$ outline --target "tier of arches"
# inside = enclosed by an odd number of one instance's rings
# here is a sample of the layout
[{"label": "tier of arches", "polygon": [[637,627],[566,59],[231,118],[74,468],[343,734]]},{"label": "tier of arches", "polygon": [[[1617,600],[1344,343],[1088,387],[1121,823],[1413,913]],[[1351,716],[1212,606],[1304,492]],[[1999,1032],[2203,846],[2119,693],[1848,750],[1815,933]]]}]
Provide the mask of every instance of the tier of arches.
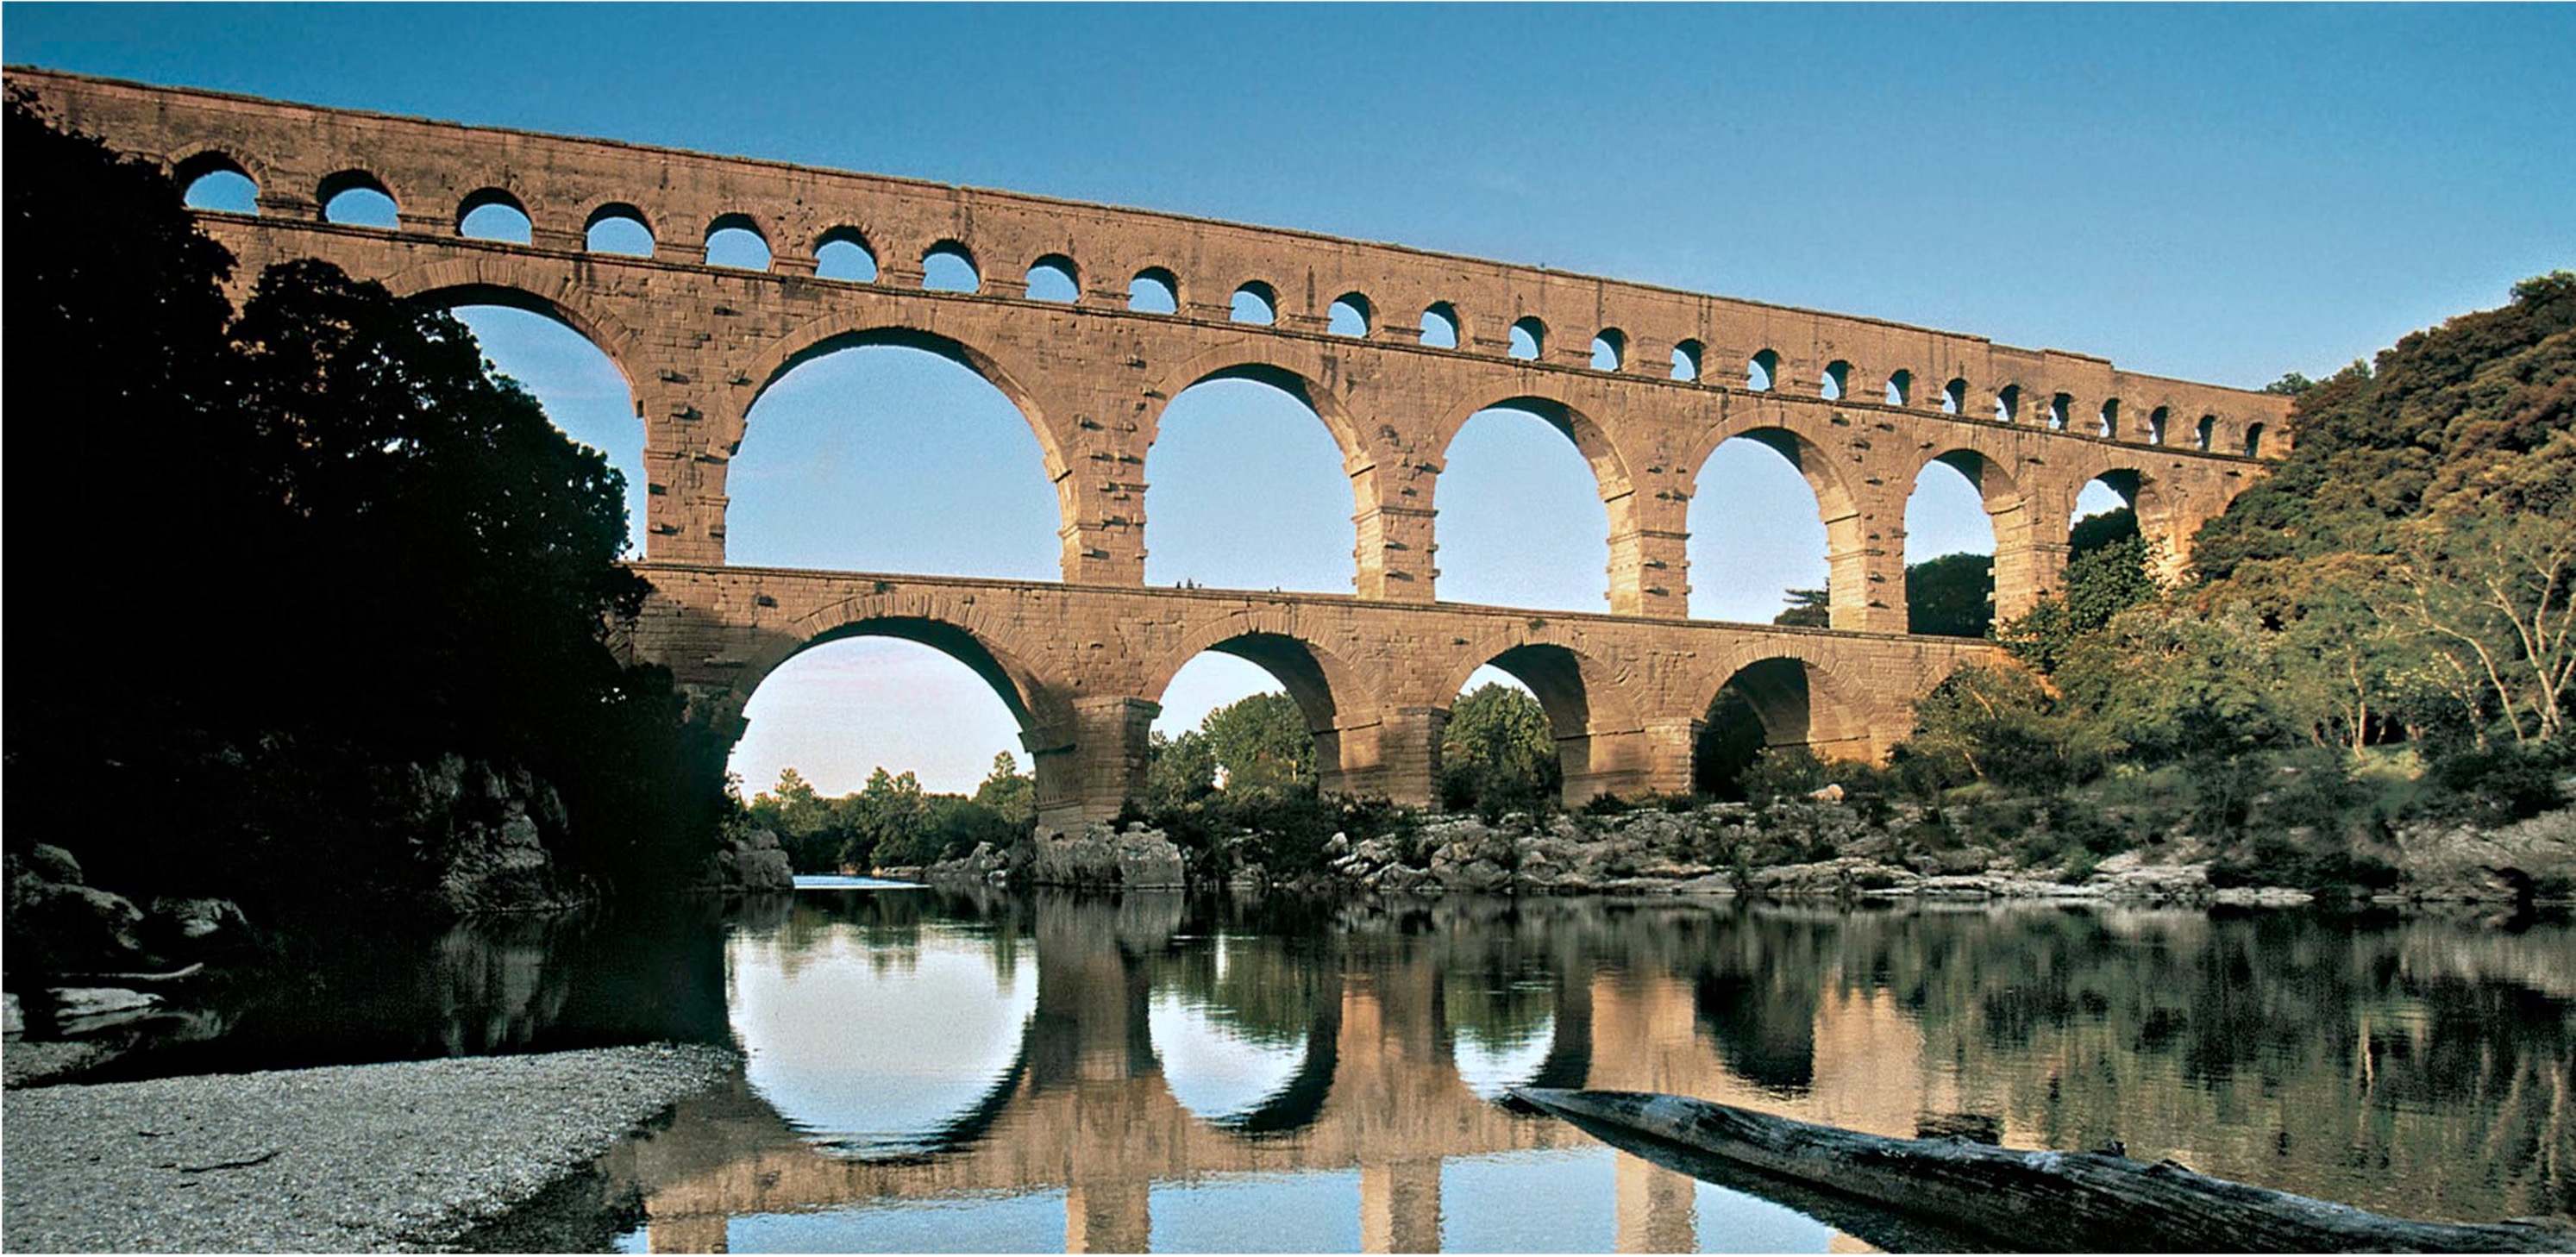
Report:
[{"label": "tier of arches", "polygon": [[1503,674],[1533,697],[1547,723],[1566,806],[1605,796],[1727,791],[1753,749],[1804,747],[1824,758],[1875,758],[1899,732],[1877,727],[1865,691],[1842,677],[1829,652],[1747,644],[1706,674],[1708,684],[1644,686],[1571,638],[1503,626],[1461,638],[1445,660],[1392,677],[1305,631],[1286,613],[1237,614],[1210,622],[1139,659],[1125,685],[1050,677],[1027,662],[1042,652],[1009,646],[1011,630],[976,618],[971,600],[918,596],[907,600],[863,598],[804,616],[750,660],[732,689],[740,713],[790,661],[841,642],[884,637],[923,646],[972,673],[1000,705],[1034,763],[1041,818],[1059,826],[1114,814],[1143,793],[1149,727],[1183,672],[1205,655],[1226,656],[1250,664],[1292,702],[1314,751],[1315,784],[1325,794],[1432,805],[1438,801],[1448,711],[1486,669]]},{"label": "tier of arches", "polygon": [[[1435,545],[1432,520],[1448,457],[1471,419],[1498,411],[1517,411],[1553,428],[1575,455],[1601,503],[1600,536],[1612,545],[1644,528],[1646,506],[1615,433],[1577,406],[1545,394],[1519,394],[1444,412],[1426,432],[1439,454],[1392,459],[1309,363],[1291,353],[1253,353],[1237,345],[1180,365],[1152,388],[1139,418],[1148,448],[1138,480],[1153,479],[1153,447],[1168,409],[1195,390],[1220,381],[1252,381],[1290,400],[1331,438],[1341,466],[1328,474],[1348,479],[1354,521],[1399,502],[1414,514],[1423,550]],[[1008,404],[1037,442],[1039,482],[1052,488],[1059,555],[1072,544],[1071,532],[1090,505],[1081,501],[1062,433],[1014,364],[956,337],[893,324],[854,330],[832,323],[778,341],[748,376],[755,382],[742,435],[723,449],[729,459],[757,441],[761,400],[794,371],[847,350],[892,348],[925,353],[951,365]],[[1723,447],[1740,438],[1777,454],[1804,482],[1811,499],[1805,506],[1826,532],[1824,553],[1838,607],[1868,594],[1862,511],[1874,494],[1882,516],[1893,510],[1881,480],[1864,484],[1818,441],[1837,438],[1792,415],[1757,412],[1741,424],[1713,426],[1684,456],[1692,484]],[[1978,488],[1993,530],[1993,550],[2006,565],[2032,545],[2063,544],[2044,521],[2064,470],[2051,470],[2051,487],[2017,484],[2010,456],[1981,441],[1921,451],[1903,484],[1918,483],[1936,462],[1953,467]],[[545,316],[587,339],[615,364],[636,346],[632,333],[612,318],[585,312],[576,298],[513,283],[509,268],[459,263],[426,269],[406,284],[425,300],[447,305],[503,305]],[[2075,485],[2109,478],[2148,525],[2176,529],[2187,523],[2158,503],[2155,478],[2107,449],[2072,466]],[[1683,537],[1708,528],[1710,508],[1727,509],[1726,502],[1686,493],[1687,515],[1664,523]],[[1587,609],[1577,601],[1517,603],[1494,597],[1496,603]],[[1011,572],[977,573],[1042,579],[1041,572]],[[2157,534],[2169,549],[2186,538]],[[1142,532],[1142,510],[1127,521]],[[793,561],[792,566],[853,566]],[[1727,575],[1701,569],[1703,580]],[[629,476],[649,483],[645,468]]]},{"label": "tier of arches", "polygon": [[[309,206],[324,221],[490,241],[949,293],[977,294],[1161,316],[1283,327],[1296,332],[1388,342],[1701,387],[1816,397],[1847,406],[1887,406],[2146,446],[2174,445],[2255,458],[2270,454],[2263,422],[2169,399],[2079,398],[2073,391],[2049,388],[2044,372],[1982,381],[1895,361],[1869,368],[1843,356],[1797,371],[1781,347],[1755,347],[1731,370],[1711,358],[1713,344],[1751,339],[1735,328],[1664,329],[1665,358],[1633,352],[1650,341],[1618,323],[1552,328],[1541,314],[1520,311],[1479,312],[1458,298],[1440,296],[1396,306],[1359,289],[1289,298],[1299,287],[1267,273],[1205,278],[1169,262],[1124,263],[1111,274],[1088,274],[1075,249],[1051,245],[1018,258],[965,232],[900,243],[893,229],[839,221],[811,230],[753,210],[727,209],[676,226],[633,199],[601,197],[555,211],[535,211],[507,185],[480,185],[437,213],[406,213],[403,194],[373,169],[349,166],[316,181]],[[206,148],[173,164],[193,203],[227,212],[304,211],[301,197],[267,198],[258,165],[232,149]],[[1947,376],[1936,389],[1917,382]]]}]

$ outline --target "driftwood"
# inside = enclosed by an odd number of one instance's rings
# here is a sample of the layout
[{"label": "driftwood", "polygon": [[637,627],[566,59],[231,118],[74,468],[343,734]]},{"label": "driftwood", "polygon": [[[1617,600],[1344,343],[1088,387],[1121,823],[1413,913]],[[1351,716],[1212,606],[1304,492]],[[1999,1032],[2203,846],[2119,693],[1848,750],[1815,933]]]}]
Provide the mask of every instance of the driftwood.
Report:
[{"label": "driftwood", "polygon": [[1812,1188],[1820,1187],[1890,1210],[1928,1218],[2014,1249],[2082,1251],[2467,1252],[2576,1252],[2576,1230],[2546,1219],[2475,1225],[2414,1221],[2201,1175],[2169,1160],[2152,1164],[2104,1153],[2013,1150],[1950,1139],[1893,1139],[1782,1118],[1683,1097],[1645,1093],[1522,1088],[1510,1095],[1537,1109],[1564,1118],[1616,1147],[1659,1140]]}]

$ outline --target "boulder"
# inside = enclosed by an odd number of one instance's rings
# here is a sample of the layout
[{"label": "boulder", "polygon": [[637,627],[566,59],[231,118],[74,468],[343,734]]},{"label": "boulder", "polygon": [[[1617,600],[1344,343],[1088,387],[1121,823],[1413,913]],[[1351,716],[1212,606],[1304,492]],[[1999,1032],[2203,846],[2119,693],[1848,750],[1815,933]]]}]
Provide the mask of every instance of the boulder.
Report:
[{"label": "boulder", "polygon": [[4,1005],[4,1011],[0,1011],[0,1033],[14,1036],[23,1033],[25,1029],[25,1022],[19,998],[15,993],[8,993],[0,997],[0,1005]]},{"label": "boulder", "polygon": [[1079,837],[1050,837],[1037,842],[1029,878],[1036,885],[1126,889],[1177,889],[1186,887],[1186,864],[1180,849],[1159,831],[1133,826],[1125,833],[1113,832],[1106,824],[1088,824]]},{"label": "boulder", "polygon": [[793,867],[773,832],[761,827],[743,833],[729,836],[704,861],[698,881],[699,889],[724,894],[762,894],[794,890]]},{"label": "boulder", "polygon": [[163,1002],[159,996],[121,988],[91,987],[52,988],[48,993],[53,1005],[57,1026],[66,1034],[85,1033],[133,1020],[160,1007]]},{"label": "boulder", "polygon": [[166,945],[185,950],[202,950],[246,944],[251,936],[247,918],[237,904],[225,899],[162,897],[151,901],[147,924],[150,933]]},{"label": "boulder", "polygon": [[27,854],[25,862],[26,870],[45,880],[70,885],[86,884],[83,872],[75,857],[64,848],[48,844],[37,844]]}]

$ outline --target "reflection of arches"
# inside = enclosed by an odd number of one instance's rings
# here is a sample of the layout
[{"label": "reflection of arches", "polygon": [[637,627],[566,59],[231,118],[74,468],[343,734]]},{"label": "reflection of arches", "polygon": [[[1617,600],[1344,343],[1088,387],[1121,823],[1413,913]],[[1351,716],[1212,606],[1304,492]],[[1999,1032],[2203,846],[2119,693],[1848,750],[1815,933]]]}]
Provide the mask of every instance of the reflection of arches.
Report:
[{"label": "reflection of arches", "polygon": [[1315,1018],[1308,1031],[1299,1067],[1289,1080],[1254,1108],[1213,1122],[1218,1128],[1260,1138],[1294,1133],[1315,1125],[1330,1097],[1338,1070],[1341,998],[1337,973],[1326,988]]}]

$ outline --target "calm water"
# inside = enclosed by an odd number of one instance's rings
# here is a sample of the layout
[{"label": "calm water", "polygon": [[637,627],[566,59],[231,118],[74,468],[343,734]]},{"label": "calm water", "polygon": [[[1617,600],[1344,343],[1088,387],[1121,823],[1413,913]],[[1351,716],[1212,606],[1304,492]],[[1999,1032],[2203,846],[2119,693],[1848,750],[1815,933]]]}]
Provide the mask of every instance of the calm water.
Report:
[{"label": "calm water", "polygon": [[993,896],[877,887],[807,891],[766,905],[644,925],[603,917],[458,929],[413,948],[315,945],[291,983],[241,995],[211,1039],[142,1058],[134,1072],[536,1049],[674,1037],[737,1042],[748,1056],[741,1078],[610,1155],[600,1199],[643,1208],[615,1245],[628,1251],[1567,1250],[1832,1251],[1961,1241],[1826,1206],[1813,1213],[1664,1170],[1492,1101],[1523,1082],[1679,1092],[1895,1136],[1936,1121],[1986,1123],[2011,1146],[2089,1148],[2116,1137],[2134,1156],[2405,1215],[2481,1220],[2576,1209],[2576,932],[2566,923],[2044,908],[1846,911],[1669,903],[1450,901],[1407,906]]}]

